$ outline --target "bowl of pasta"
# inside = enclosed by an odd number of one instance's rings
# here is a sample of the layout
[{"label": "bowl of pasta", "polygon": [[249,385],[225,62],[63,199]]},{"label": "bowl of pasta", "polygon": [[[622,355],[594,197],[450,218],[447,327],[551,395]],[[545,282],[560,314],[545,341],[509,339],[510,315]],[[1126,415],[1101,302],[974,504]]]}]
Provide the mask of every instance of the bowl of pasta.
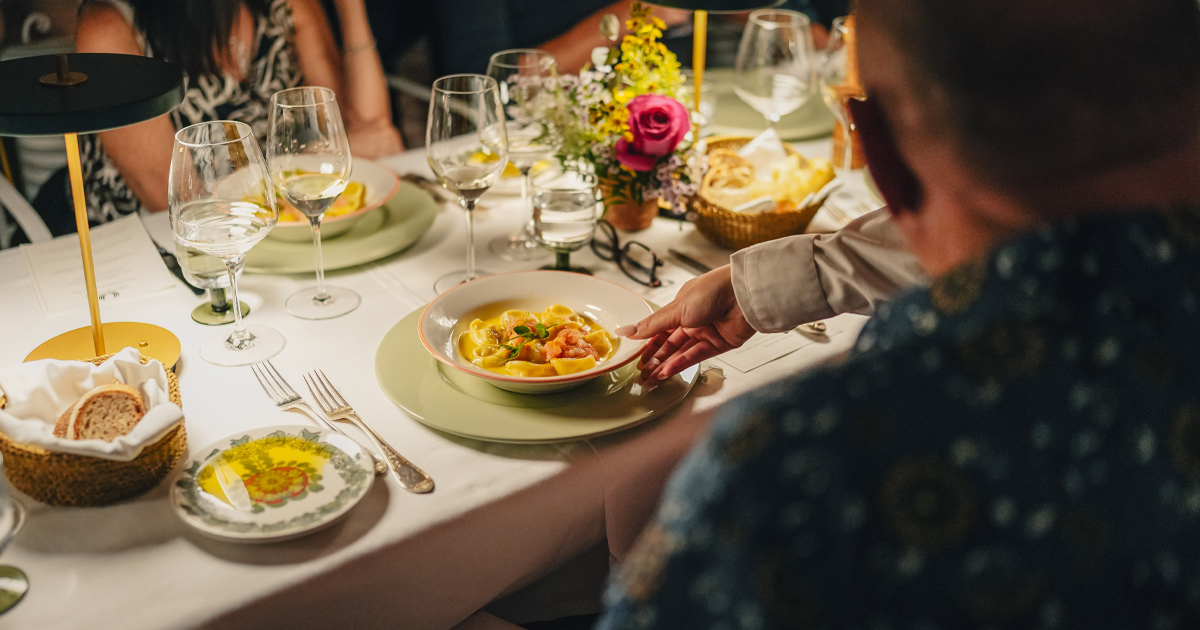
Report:
[{"label": "bowl of pasta", "polygon": [[[321,224],[321,239],[335,238],[347,232],[366,214],[380,207],[398,191],[400,180],[396,173],[390,169],[374,162],[363,159],[354,159],[349,180],[345,189],[325,214]],[[279,221],[268,237],[276,240],[292,242],[308,242],[313,238],[308,218],[288,202],[278,189],[276,195],[279,208]]]},{"label": "bowl of pasta", "polygon": [[617,338],[611,331],[620,326],[639,321],[652,313],[652,307],[637,294],[615,283],[576,273],[555,271],[524,271],[483,277],[443,293],[423,310],[418,329],[423,346],[446,367],[480,378],[499,388],[522,394],[545,394],[574,388],[634,361],[649,342]]}]

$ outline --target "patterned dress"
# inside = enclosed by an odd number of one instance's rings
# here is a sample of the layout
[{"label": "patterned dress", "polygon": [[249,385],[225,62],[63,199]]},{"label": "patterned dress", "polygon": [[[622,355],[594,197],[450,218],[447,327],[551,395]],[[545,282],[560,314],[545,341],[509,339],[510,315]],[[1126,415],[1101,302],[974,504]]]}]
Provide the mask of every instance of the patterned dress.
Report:
[{"label": "patterned dress", "polygon": [[898,630],[1099,628],[1200,629],[1200,215],[1200,206],[1060,224],[1011,241],[978,262],[966,265],[896,299],[866,325],[846,363],[781,382],[731,403],[716,420],[710,437],[687,457],[669,485],[662,506],[611,587],[600,628],[770,629],[803,628]]},{"label": "patterned dress", "polygon": [[[184,77],[185,94],[182,103],[170,115],[176,130],[196,123],[215,120],[236,120],[250,124],[261,144],[266,140],[270,98],[277,91],[301,85],[303,80],[294,42],[294,26],[291,12],[286,0],[272,0],[268,15],[255,17],[255,52],[244,82],[227,73]],[[83,175],[90,221],[101,223],[142,210],[142,204],[125,182],[113,161],[106,155],[96,134],[80,135]],[[114,5],[133,24],[132,8],[122,0],[90,0]],[[144,33],[138,32],[138,38],[146,55],[152,57],[157,56]]]}]

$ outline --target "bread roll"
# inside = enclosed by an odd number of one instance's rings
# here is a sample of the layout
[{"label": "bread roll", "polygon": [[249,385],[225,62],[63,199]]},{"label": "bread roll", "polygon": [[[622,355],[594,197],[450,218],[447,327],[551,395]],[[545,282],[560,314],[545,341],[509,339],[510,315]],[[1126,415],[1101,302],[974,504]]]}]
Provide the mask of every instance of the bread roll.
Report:
[{"label": "bread roll", "polygon": [[128,434],[146,413],[146,405],[140,393],[132,387],[119,383],[94,387],[84,394],[59,417],[54,428],[54,436],[69,439],[99,439],[110,442],[119,436]]}]

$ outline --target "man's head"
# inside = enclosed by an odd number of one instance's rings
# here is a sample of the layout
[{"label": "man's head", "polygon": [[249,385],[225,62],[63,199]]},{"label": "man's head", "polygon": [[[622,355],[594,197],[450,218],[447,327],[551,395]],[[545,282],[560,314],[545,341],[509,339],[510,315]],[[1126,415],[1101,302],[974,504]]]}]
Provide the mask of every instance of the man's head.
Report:
[{"label": "man's head", "polygon": [[[973,232],[981,229],[998,238],[1055,216],[1111,206],[1164,203],[1163,197],[1200,191],[1200,171],[1191,172],[1187,188],[1137,185],[1144,172],[1174,174],[1181,155],[1200,168],[1200,6],[1193,0],[857,0],[861,73],[871,106],[860,124],[872,166],[916,253],[935,274],[967,253],[936,250],[986,247],[997,239]],[[1163,169],[1146,169],[1166,159]]]}]

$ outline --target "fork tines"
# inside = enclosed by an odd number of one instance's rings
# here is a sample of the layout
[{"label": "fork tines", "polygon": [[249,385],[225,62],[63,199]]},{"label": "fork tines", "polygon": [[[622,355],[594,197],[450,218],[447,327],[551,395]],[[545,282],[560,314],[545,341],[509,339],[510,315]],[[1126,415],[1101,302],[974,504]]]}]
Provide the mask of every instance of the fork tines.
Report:
[{"label": "fork tines", "polygon": [[287,382],[268,359],[251,366],[253,371],[261,386],[278,405],[299,398],[297,393]]},{"label": "fork tines", "polygon": [[349,405],[320,369],[316,369],[304,375],[305,380],[311,392],[327,415],[334,415],[335,410],[350,409]]}]

